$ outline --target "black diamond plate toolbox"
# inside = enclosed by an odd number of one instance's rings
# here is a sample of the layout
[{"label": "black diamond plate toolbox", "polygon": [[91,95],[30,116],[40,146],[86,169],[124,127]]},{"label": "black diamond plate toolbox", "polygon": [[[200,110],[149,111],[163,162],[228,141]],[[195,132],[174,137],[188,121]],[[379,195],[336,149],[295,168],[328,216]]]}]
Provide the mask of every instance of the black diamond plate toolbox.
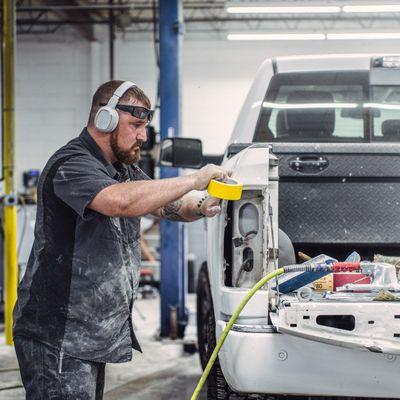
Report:
[{"label": "black diamond plate toolbox", "polygon": [[333,143],[316,144],[304,143],[280,143],[273,145],[273,153],[279,157],[279,225],[289,236],[294,244],[325,244],[393,246],[400,245],[400,143],[365,143],[361,144],[347,143],[343,144]]}]

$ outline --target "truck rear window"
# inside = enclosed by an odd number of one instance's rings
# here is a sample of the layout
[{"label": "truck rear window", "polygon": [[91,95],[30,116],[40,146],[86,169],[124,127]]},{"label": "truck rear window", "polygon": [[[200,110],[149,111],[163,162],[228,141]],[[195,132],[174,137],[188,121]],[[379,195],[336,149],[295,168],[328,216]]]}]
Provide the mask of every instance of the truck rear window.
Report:
[{"label": "truck rear window", "polygon": [[292,73],[278,74],[273,77],[262,105],[254,140],[258,142],[342,142],[395,141],[400,141],[400,86],[369,86],[369,71],[337,71],[339,72]]}]

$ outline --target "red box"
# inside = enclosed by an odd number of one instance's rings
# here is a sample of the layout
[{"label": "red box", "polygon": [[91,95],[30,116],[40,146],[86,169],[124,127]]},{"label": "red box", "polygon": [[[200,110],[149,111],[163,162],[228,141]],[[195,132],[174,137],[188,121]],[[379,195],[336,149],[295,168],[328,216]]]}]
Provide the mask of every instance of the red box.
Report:
[{"label": "red box", "polygon": [[349,283],[356,284],[371,284],[371,277],[361,273],[351,272],[344,272],[342,273],[335,273],[333,274],[334,280],[334,284],[333,286],[335,292],[337,288]]}]

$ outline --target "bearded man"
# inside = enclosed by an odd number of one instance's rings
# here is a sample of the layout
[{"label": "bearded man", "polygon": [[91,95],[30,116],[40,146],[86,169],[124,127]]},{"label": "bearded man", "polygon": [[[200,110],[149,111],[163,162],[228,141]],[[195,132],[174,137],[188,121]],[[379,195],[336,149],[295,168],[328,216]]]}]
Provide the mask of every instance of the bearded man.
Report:
[{"label": "bearded man", "polygon": [[94,94],[88,123],[80,135],[58,150],[48,161],[41,175],[38,186],[38,200],[34,242],[25,274],[19,286],[17,302],[14,311],[14,343],[27,399],[103,399],[105,364],[131,361],[132,348],[141,351],[132,328],[131,313],[139,282],[140,254],[140,216],[152,213],[160,218],[188,222],[204,217],[212,217],[220,211],[218,200],[210,198],[200,200],[188,192],[204,190],[211,179],[225,179],[228,173],[220,167],[209,165],[190,175],[160,180],[150,180],[138,166],[141,144],[147,140],[146,126],[150,121],[153,113],[147,95],[132,82],[110,81],[100,86]]}]

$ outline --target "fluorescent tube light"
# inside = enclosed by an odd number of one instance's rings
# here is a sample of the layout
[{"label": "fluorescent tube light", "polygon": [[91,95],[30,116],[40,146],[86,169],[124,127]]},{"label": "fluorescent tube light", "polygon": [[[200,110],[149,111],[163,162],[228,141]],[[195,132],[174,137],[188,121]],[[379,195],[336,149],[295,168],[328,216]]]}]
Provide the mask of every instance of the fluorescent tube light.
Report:
[{"label": "fluorescent tube light", "polygon": [[295,34],[297,33],[289,34],[262,34],[260,33],[248,34],[242,33],[244,34],[228,34],[227,37],[228,40],[258,40],[271,41],[294,40],[298,41],[301,40],[325,40],[325,34],[320,33],[314,34]]},{"label": "fluorescent tube light", "polygon": [[378,4],[374,5],[370,4],[372,5],[355,5],[343,6],[343,12],[348,13],[377,13],[396,12],[400,12],[400,4]]},{"label": "fluorescent tube light", "polygon": [[307,13],[339,13],[342,9],[338,6],[274,6],[259,6],[255,5],[241,6],[235,6],[231,5],[225,8],[228,13],[286,13],[304,14]]},{"label": "fluorescent tube light", "polygon": [[358,33],[328,33],[326,36],[328,40],[359,40],[372,39],[370,40],[379,39],[400,39],[400,32],[362,32]]},{"label": "fluorescent tube light", "polygon": [[[263,108],[267,108],[278,109],[282,110],[285,109],[332,109],[330,108],[339,109],[354,109],[360,107],[369,108],[373,108],[389,110],[400,110],[400,104],[374,103],[364,103],[363,105],[355,103],[294,103],[282,103],[266,102],[262,103]],[[258,106],[259,102],[253,104],[253,107]]]},{"label": "fluorescent tube light", "polygon": [[365,103],[364,106],[366,108],[374,108],[388,110],[400,110],[400,105],[393,104],[377,103]]},{"label": "fluorescent tube light", "polygon": [[360,105],[356,103],[298,103],[294,104],[288,103],[283,103],[263,102],[263,108],[284,109],[328,109],[332,108],[345,109],[350,109],[359,107]]}]

